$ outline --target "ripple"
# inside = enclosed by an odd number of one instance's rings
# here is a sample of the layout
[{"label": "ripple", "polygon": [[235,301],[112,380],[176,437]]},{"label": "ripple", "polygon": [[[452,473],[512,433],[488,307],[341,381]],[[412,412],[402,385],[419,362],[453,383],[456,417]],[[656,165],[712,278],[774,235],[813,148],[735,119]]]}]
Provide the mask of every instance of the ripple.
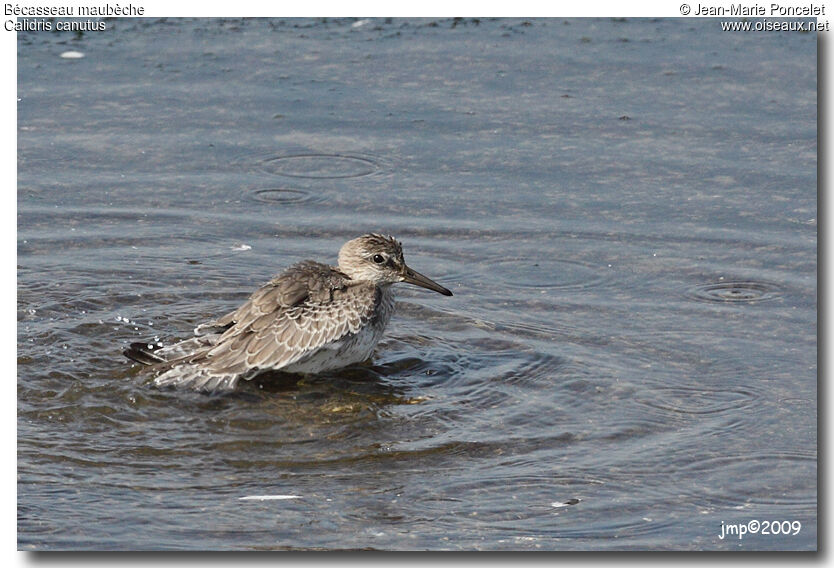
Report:
[{"label": "ripple", "polygon": [[[531,543],[555,537],[564,538],[612,538],[649,534],[660,531],[671,524],[671,519],[656,520],[646,517],[643,511],[638,516],[621,511],[616,518],[606,515],[590,522],[589,511],[600,511],[606,504],[596,495],[611,481],[577,472],[568,472],[537,476],[531,475],[486,477],[473,481],[464,479],[454,480],[442,487],[431,490],[423,501],[425,510],[436,513],[439,525],[451,527],[462,519],[477,522],[481,528],[499,531],[508,537]],[[533,537],[529,528],[532,524],[538,526]],[[472,505],[467,508],[459,503]]]},{"label": "ripple", "polygon": [[773,283],[755,281],[729,281],[698,285],[686,291],[685,296],[690,299],[703,302],[722,303],[752,303],[776,299],[781,296],[781,289]]},{"label": "ripple", "polygon": [[299,154],[273,156],[261,159],[258,165],[259,169],[269,174],[295,178],[316,179],[333,179],[361,177],[371,175],[381,170],[382,166],[381,162],[374,158],[352,154],[305,153]]},{"label": "ripple", "polygon": [[752,504],[794,506],[813,506],[817,504],[815,486],[797,484],[785,486],[775,473],[787,469],[793,472],[797,479],[813,479],[817,466],[817,453],[812,450],[788,450],[784,451],[740,453],[736,455],[711,456],[684,464],[677,470],[681,476],[696,476],[700,479],[735,480],[727,483],[706,483],[699,488],[682,485],[677,489],[685,488],[684,492],[707,503],[719,506],[731,506]]},{"label": "ripple", "polygon": [[674,413],[689,414],[714,414],[744,408],[754,403],[758,396],[751,391],[742,389],[710,389],[683,387],[660,388],[653,392],[654,399],[648,400],[637,400],[638,403],[654,408]]},{"label": "ripple", "polygon": [[[552,534],[560,538],[571,539],[610,539],[614,542],[618,539],[656,534],[669,529],[675,522],[671,519],[656,520],[648,517],[633,516],[620,520],[613,520],[611,516],[604,520],[596,523],[580,524],[566,528],[553,529]],[[582,506],[580,502],[578,509]]]},{"label": "ripple", "polygon": [[744,452],[732,455],[725,455],[713,456],[702,459],[694,460],[688,464],[679,466],[679,471],[696,471],[713,470],[733,465],[767,462],[780,462],[784,465],[793,464],[792,467],[797,467],[801,464],[817,464],[817,452],[811,449],[794,449],[780,451],[766,452]]},{"label": "ripple", "polygon": [[662,330],[647,331],[643,330],[624,336],[610,336],[610,344],[614,350],[644,370],[660,374],[663,382],[658,388],[673,386],[688,387],[695,380],[706,389],[734,385],[752,391],[757,390],[751,381],[751,366],[758,360],[749,358],[749,352],[739,348],[735,333],[731,336],[734,341],[727,341],[727,335],[711,337],[706,331],[669,328]]},{"label": "ripple", "polygon": [[521,259],[510,259],[494,261],[484,265],[490,276],[501,280],[509,286],[520,288],[543,288],[567,290],[572,289],[585,289],[599,285],[609,277],[603,272],[604,267],[585,263],[573,260],[555,259],[551,260],[538,260],[526,258]]},{"label": "ripple", "polygon": [[252,191],[251,197],[257,201],[268,203],[288,204],[305,202],[313,200],[313,195],[309,192],[300,189],[278,188],[267,188]]}]

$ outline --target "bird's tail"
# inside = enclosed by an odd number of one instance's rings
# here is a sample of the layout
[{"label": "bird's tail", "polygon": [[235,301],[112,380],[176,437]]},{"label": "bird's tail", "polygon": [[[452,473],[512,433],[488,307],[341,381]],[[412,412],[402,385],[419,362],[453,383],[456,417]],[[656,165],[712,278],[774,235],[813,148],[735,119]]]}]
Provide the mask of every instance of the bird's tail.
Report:
[{"label": "bird's tail", "polygon": [[184,361],[178,364],[174,364],[155,378],[153,384],[158,387],[167,387],[183,389],[190,389],[203,392],[220,392],[233,390],[239,379],[239,375],[235,374],[213,373],[195,363]]},{"label": "bird's tail", "polygon": [[136,342],[131,344],[128,348],[123,351],[123,354],[130,359],[144,365],[153,365],[165,362],[165,359],[159,355],[154,353],[154,351],[159,351],[160,345],[142,342]]},{"label": "bird's tail", "polygon": [[207,335],[190,339],[168,346],[142,342],[133,343],[123,352],[125,356],[134,361],[148,366],[158,374],[152,383],[158,387],[168,387],[195,390],[205,392],[219,392],[233,390],[239,379],[237,374],[212,371],[203,366],[205,353],[213,347],[219,335]]}]

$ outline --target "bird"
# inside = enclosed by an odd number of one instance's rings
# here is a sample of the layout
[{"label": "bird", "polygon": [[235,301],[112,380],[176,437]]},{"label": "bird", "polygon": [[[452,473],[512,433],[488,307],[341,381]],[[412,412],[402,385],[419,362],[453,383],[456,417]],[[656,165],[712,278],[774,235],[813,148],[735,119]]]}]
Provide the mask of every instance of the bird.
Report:
[{"label": "bird", "polygon": [[370,232],[343,244],[338,254],[338,267],[309,260],[296,263],[255,291],[240,307],[214,321],[197,326],[193,337],[168,346],[144,342],[131,343],[123,355],[155,371],[154,386],[184,388],[207,392],[233,391],[241,380],[250,380],[262,372],[275,371],[311,376],[369,360],[395,309],[392,285],[403,281],[448,296],[453,296],[451,291],[409,267],[405,262],[401,243],[393,237]]}]

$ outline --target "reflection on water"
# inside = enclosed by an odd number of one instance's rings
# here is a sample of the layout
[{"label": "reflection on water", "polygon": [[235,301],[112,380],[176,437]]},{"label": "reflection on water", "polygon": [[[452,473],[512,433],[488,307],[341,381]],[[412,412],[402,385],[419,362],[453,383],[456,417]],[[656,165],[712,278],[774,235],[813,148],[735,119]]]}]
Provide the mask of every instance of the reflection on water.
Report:
[{"label": "reflection on water", "polygon": [[[816,545],[816,45],[812,34],[722,35],[711,21],[587,20],[255,20],[112,20],[106,32],[70,40],[87,56],[62,61],[62,34],[19,34],[18,341],[18,539],[22,549],[430,549],[434,550],[693,549],[814,549]],[[302,258],[335,263],[340,244],[367,231],[389,232],[404,242],[409,262],[453,290],[452,300],[407,287],[398,288],[398,308],[373,361],[315,378],[268,373],[223,396],[158,389],[120,353],[132,341],[169,341],[190,336],[195,325],[232,310],[272,275]],[[719,526],[752,519],[799,520],[799,535],[720,540]]]}]

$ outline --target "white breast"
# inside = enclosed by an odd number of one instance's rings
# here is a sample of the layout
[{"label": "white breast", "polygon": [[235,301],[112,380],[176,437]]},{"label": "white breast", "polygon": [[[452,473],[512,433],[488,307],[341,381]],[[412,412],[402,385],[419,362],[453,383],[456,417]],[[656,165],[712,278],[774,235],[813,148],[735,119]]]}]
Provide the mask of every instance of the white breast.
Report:
[{"label": "white breast", "polygon": [[325,345],[296,362],[280,370],[292,373],[314,374],[336,369],[367,360],[372,354],[386,327],[394,308],[394,301],[393,294],[389,287],[384,287],[379,305],[375,311],[375,316],[358,333],[349,335],[342,339]]}]

